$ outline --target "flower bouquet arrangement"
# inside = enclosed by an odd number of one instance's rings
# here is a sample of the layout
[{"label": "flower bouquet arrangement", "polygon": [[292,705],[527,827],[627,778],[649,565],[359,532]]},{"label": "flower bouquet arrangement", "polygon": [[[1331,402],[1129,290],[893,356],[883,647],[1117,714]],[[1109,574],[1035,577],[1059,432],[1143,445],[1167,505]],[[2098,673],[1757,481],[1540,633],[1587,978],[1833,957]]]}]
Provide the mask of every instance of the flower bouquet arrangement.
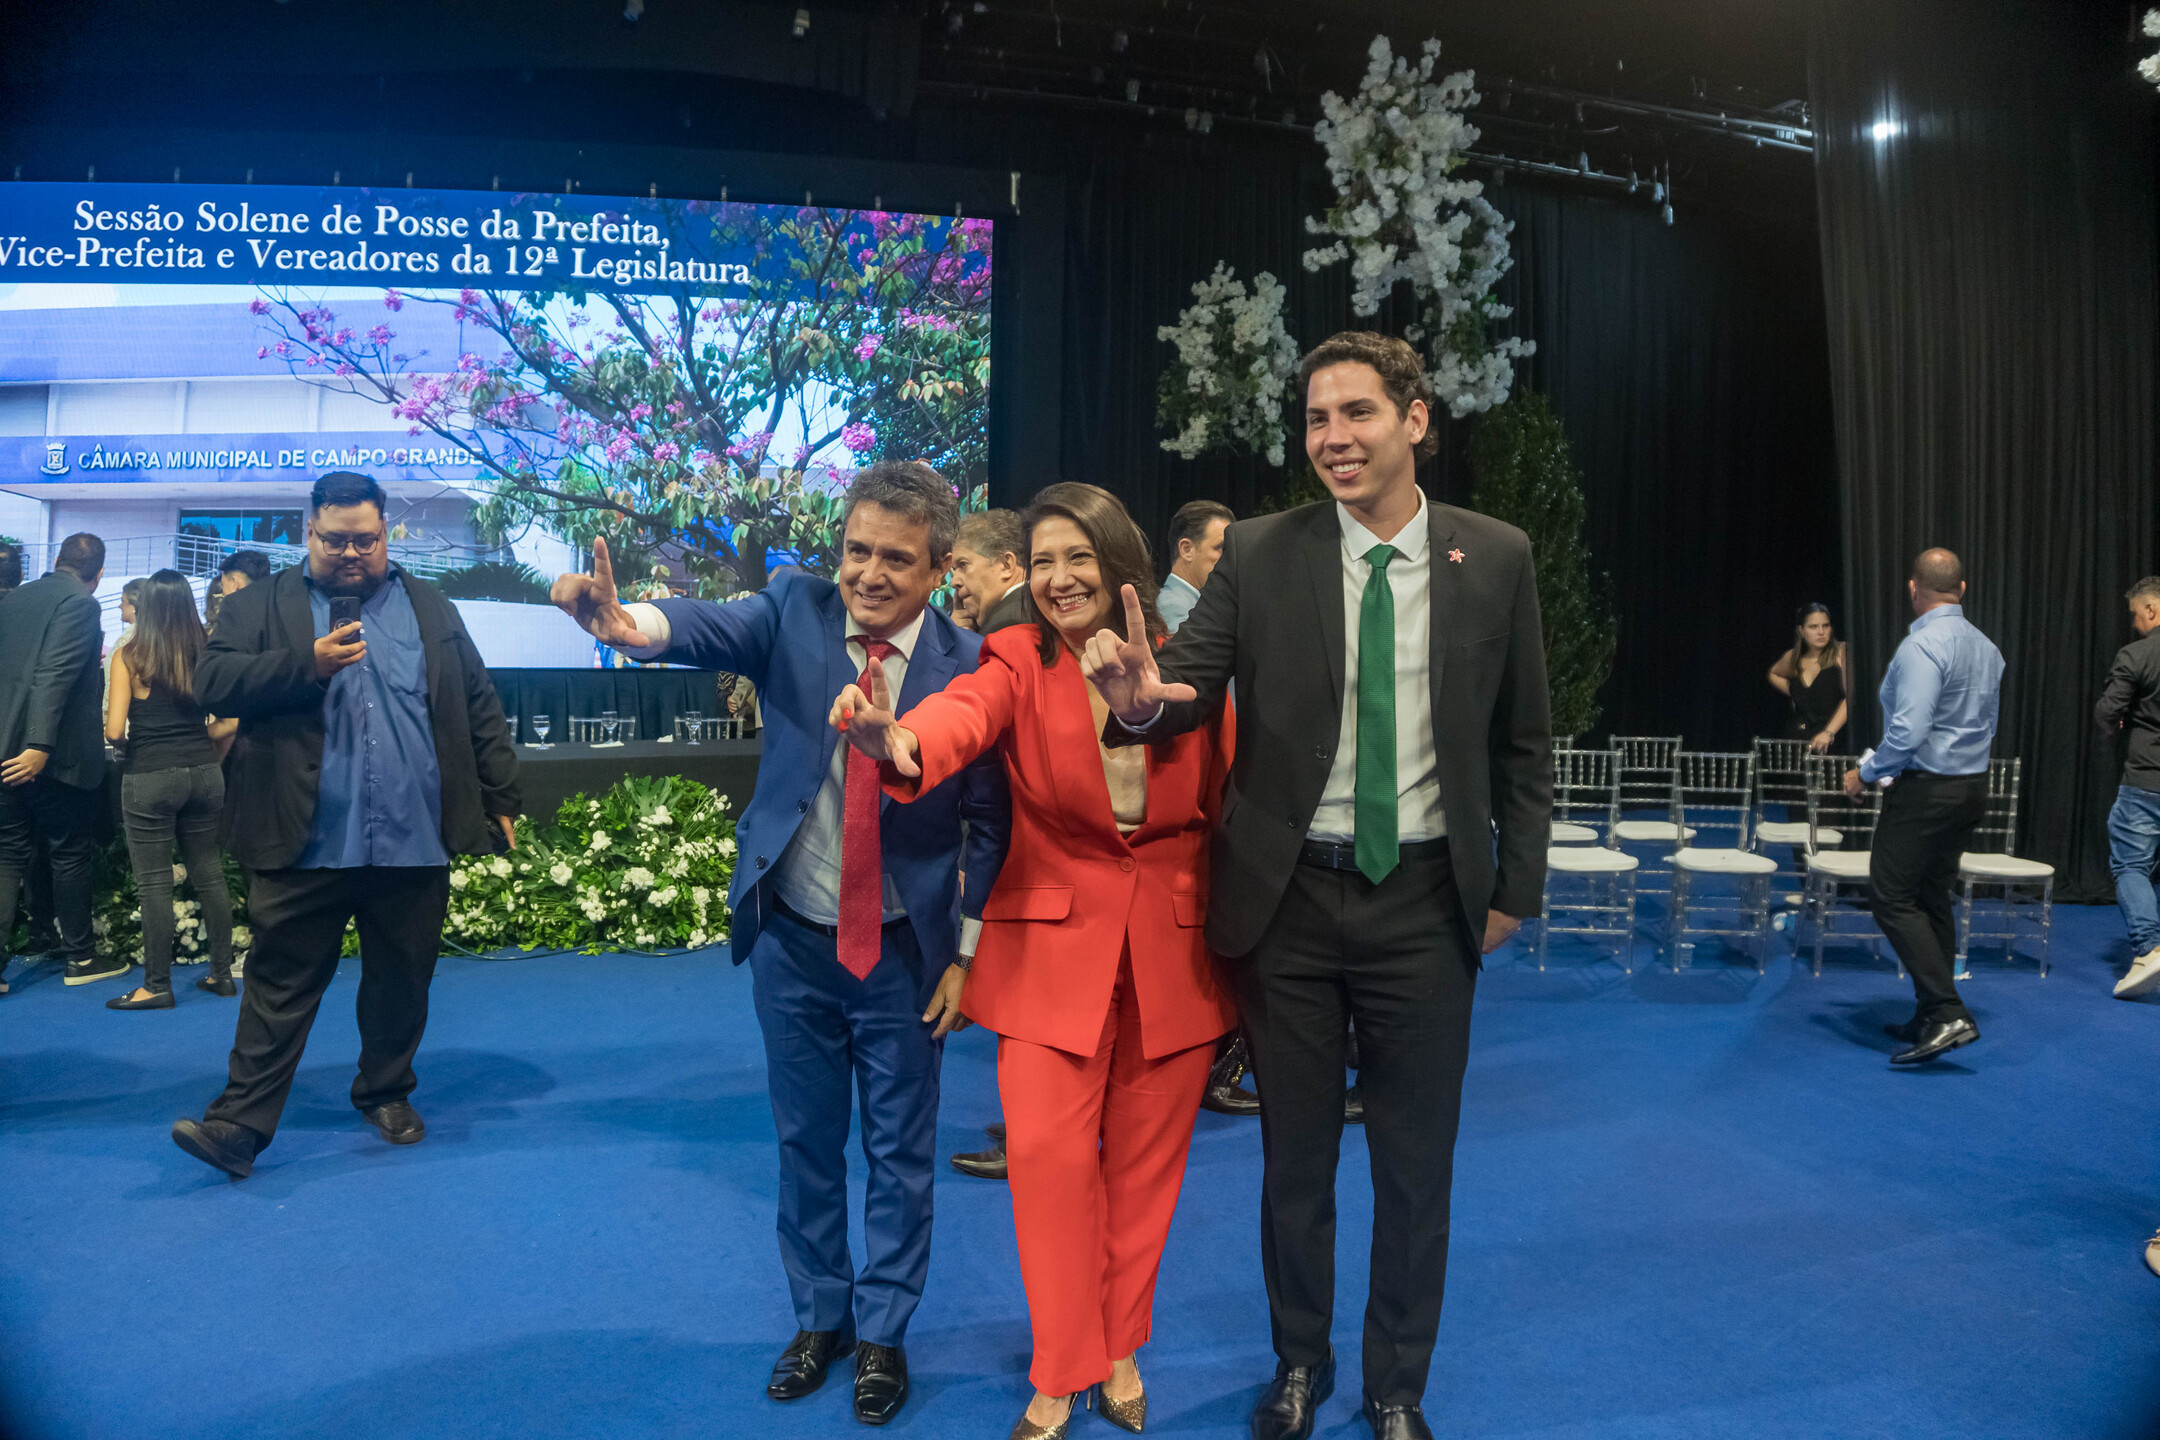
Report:
[{"label": "flower bouquet arrangement", "polygon": [[1428,39],[1417,62],[1394,55],[1387,36],[1372,41],[1368,69],[1355,96],[1323,95],[1324,119],[1315,127],[1338,198],[1323,218],[1306,220],[1309,233],[1334,238],[1302,257],[1309,272],[1345,259],[1351,263],[1353,313],[1372,316],[1399,282],[1408,281],[1419,302],[1419,322],[1405,328],[1405,338],[1425,351],[1433,392],[1457,418],[1504,403],[1513,380],[1513,361],[1533,353],[1531,341],[1490,337],[1489,326],[1512,312],[1492,295],[1499,277],[1511,263],[1507,238],[1512,227],[1483,196],[1481,183],[1456,174],[1480,134],[1463,113],[1480,100],[1470,71],[1432,78],[1441,44]]},{"label": "flower bouquet arrangement", "polygon": [[1226,264],[1218,263],[1212,275],[1192,286],[1196,303],[1182,312],[1176,324],[1159,327],[1158,338],[1173,343],[1177,353],[1159,382],[1157,420],[1168,436],[1161,447],[1190,460],[1212,449],[1245,446],[1279,467],[1285,460],[1284,397],[1298,360],[1298,350],[1283,324],[1284,289],[1271,273],[1260,272],[1249,289]]}]

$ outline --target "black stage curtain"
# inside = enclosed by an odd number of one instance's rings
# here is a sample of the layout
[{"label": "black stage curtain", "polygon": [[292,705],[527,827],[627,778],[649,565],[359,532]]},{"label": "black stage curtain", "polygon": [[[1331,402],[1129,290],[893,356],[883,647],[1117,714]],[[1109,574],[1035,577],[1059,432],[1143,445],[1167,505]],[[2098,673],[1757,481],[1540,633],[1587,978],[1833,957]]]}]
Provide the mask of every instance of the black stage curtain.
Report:
[{"label": "black stage curtain", "polygon": [[[1731,748],[1781,728],[1786,711],[1763,674],[1789,638],[1796,606],[1839,596],[1838,529],[1819,257],[1804,171],[1794,168],[1800,188],[1788,214],[1759,217],[1686,202],[1669,228],[1652,207],[1511,182],[1487,191],[1516,224],[1515,267],[1502,288],[1539,351],[1524,373],[1556,400],[1584,472],[1594,559],[1612,578],[1622,634],[1599,732],[1684,735],[1697,748]],[[1304,217],[1322,212],[1328,193],[1317,146],[1304,134],[1180,137],[1115,116],[1041,114],[953,105],[917,112],[922,159],[1064,176],[1066,229],[1058,476],[1015,477],[1008,504],[1053,478],[1093,481],[1119,494],[1157,543],[1172,511],[1191,498],[1219,499],[1246,515],[1284,483],[1284,473],[1251,458],[1212,455],[1190,462],[1162,450],[1154,418],[1156,385],[1171,350],[1155,333],[1190,303],[1190,286],[1224,260],[1246,277],[1267,269],[1289,287],[1288,326],[1302,347],[1353,324],[1345,266],[1306,273]],[[1467,504],[1471,483],[1463,457],[1467,421],[1421,477],[1437,499]],[[1289,464],[1303,470],[1299,437],[1291,433]]]},{"label": "black stage curtain", "polygon": [[[2110,894],[2104,821],[2117,773],[2114,746],[2091,725],[2089,709],[2114,649],[2129,639],[2121,593],[2154,566],[2154,229],[2150,91],[2133,74],[2135,6],[2076,7],[1993,0],[1817,0],[1811,46],[1823,255],[1838,433],[1849,629],[1868,696],[1911,617],[1903,588],[1913,554],[1947,544],[1966,561],[1969,616],[2000,645],[2008,664],[1996,756],[2023,758],[2022,849],[2058,867],[2061,898],[2102,901]],[[1879,733],[1879,715],[1868,705],[1867,733]]]}]

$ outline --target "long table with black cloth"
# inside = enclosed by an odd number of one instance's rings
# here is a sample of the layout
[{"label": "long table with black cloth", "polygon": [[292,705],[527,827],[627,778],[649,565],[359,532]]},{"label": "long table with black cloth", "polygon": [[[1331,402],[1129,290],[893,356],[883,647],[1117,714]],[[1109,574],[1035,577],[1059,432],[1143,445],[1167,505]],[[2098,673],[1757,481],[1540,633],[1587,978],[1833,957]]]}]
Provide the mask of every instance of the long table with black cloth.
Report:
[{"label": "long table with black cloth", "polygon": [[639,666],[635,668],[491,668],[489,674],[506,713],[517,721],[513,737],[522,742],[535,739],[531,724],[534,714],[550,717],[550,740],[560,741],[568,735],[569,717],[595,717],[612,708],[620,717],[635,717],[637,739],[647,742],[671,734],[676,715],[694,710],[715,719],[727,716],[726,697],[719,690],[720,671]]},{"label": "long table with black cloth", "polygon": [[739,816],[751,800],[761,748],[759,740],[716,740],[694,745],[678,740],[636,740],[611,746],[570,743],[559,739],[545,749],[518,743],[519,778],[524,814],[536,823],[550,821],[564,799],[578,792],[595,798],[625,777],[681,776],[700,782],[726,798],[729,813]]}]

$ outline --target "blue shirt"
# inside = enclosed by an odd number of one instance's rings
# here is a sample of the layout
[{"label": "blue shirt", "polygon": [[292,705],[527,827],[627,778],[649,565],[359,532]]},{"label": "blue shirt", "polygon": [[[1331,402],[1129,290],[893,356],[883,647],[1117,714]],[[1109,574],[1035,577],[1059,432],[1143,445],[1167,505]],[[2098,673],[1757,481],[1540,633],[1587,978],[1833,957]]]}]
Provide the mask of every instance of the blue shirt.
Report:
[{"label": "blue shirt", "polygon": [[1169,633],[1174,634],[1188,617],[1200,598],[1200,591],[1174,572],[1167,576],[1158,593],[1157,608]]},{"label": "blue shirt", "polygon": [[1885,719],[1882,742],[1860,769],[1863,782],[1873,783],[1911,768],[1954,777],[1986,772],[1998,721],[2000,684],[2005,662],[1996,646],[1965,618],[1961,604],[1934,607],[1914,620],[1888,668],[1879,695]]},{"label": "blue shirt", "polygon": [[[393,568],[386,583],[362,605],[362,633],[368,647],[365,658],[332,676],[323,705],[325,736],[312,835],[294,868],[349,868],[365,866],[446,866],[449,858],[441,838],[441,779],[429,715],[424,651],[415,614],[399,573]],[[330,633],[330,597],[309,580],[310,605],[317,638]]]}]

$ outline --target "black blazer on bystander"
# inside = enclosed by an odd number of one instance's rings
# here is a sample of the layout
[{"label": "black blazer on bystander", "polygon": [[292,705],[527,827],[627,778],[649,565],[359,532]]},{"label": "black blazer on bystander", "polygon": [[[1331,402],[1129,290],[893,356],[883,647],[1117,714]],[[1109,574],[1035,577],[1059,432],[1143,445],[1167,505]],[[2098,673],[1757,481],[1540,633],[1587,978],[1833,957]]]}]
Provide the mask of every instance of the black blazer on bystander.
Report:
[{"label": "black blazer on bystander", "polygon": [[102,716],[102,633],[99,607],[90,588],[69,571],[57,569],[0,597],[0,758],[11,757],[33,746],[50,751],[42,777],[83,790],[101,785],[106,765]]}]

